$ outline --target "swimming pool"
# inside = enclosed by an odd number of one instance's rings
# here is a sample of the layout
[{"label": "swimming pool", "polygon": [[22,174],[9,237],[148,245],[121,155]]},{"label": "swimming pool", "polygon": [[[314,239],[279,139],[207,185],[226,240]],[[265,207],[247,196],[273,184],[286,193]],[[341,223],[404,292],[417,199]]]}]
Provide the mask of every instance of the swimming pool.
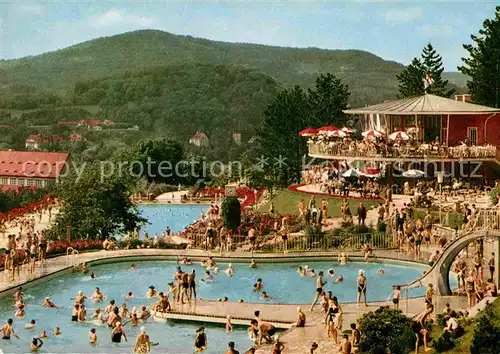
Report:
[{"label": "swimming pool", "polygon": [[[76,273],[61,276],[26,290],[27,314],[25,320],[15,320],[15,328],[22,340],[13,339],[9,342],[2,343],[4,352],[26,352],[29,347],[29,340],[45,329],[49,332],[49,337],[45,342],[42,352],[68,352],[68,348],[73,352],[131,352],[139,329],[128,326],[124,327],[130,341],[117,346],[110,344],[108,327],[83,323],[70,322],[72,302],[71,298],[81,289],[89,297],[97,286],[110,299],[115,299],[118,305],[124,302],[124,298],[129,291],[134,292],[134,298],[127,301],[128,308],[150,304],[152,300],[147,299],[145,295],[149,286],[153,285],[160,291],[167,290],[167,285],[176,269],[177,263],[162,261],[136,263],[137,268],[133,272],[129,270],[130,262],[122,262],[91,267],[91,271],[96,274],[96,279],[92,280],[87,276]],[[221,271],[212,284],[200,282],[204,270],[198,264],[182,267],[186,271],[197,270],[197,295],[205,300],[216,300],[225,296],[231,301],[238,301],[242,299],[246,302],[264,303],[252,289],[257,278],[262,278],[265,290],[272,298],[271,303],[311,303],[316,286],[314,278],[301,278],[296,272],[297,263],[286,263],[282,264],[262,263],[255,269],[249,269],[247,264],[234,263],[234,277],[229,277],[223,273],[228,264],[220,264]],[[326,272],[333,267],[337,274],[344,277],[344,283],[333,284],[333,280],[326,276],[326,290],[331,290],[340,302],[355,301],[356,295],[356,276],[359,269],[364,269],[368,280],[368,301],[386,300],[390,298],[393,284],[404,283],[415,279],[426,269],[419,266],[410,267],[376,263],[351,263],[345,266],[339,266],[337,262],[309,262],[309,268]],[[199,325],[172,321],[165,323],[156,323],[150,318],[145,324],[152,341],[160,343],[154,352],[171,353],[191,353],[195,330]],[[208,353],[221,353],[226,349],[228,341],[234,341],[241,352],[252,345],[244,328],[229,334],[225,333],[222,325],[206,326],[209,345]],[[15,316],[11,299],[5,299],[0,302],[0,319],[2,323]],[[91,327],[96,327],[99,344],[95,349],[88,344],[88,332]],[[62,309],[47,309],[40,306],[48,294],[55,304],[65,307]],[[28,331],[23,328],[32,318],[39,322],[35,331]],[[421,296],[425,292],[423,288],[410,289],[410,296]],[[55,338],[51,334],[56,326],[60,327],[63,335]],[[88,318],[96,305],[87,300]],[[385,275],[378,275],[379,269],[384,269]]]},{"label": "swimming pool", "polygon": [[139,205],[138,210],[141,216],[147,219],[150,223],[142,227],[140,234],[142,240],[145,231],[147,230],[150,238],[156,233],[160,236],[168,225],[173,233],[175,233],[183,231],[185,227],[199,219],[202,212],[206,212],[209,206],[202,204],[147,204],[145,205]]}]

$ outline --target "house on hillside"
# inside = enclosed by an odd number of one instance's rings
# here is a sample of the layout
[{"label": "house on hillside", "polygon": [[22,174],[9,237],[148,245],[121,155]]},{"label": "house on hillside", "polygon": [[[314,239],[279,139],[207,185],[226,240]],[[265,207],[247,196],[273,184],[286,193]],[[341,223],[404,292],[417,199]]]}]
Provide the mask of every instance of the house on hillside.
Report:
[{"label": "house on hillside", "polygon": [[15,151],[5,150],[0,152],[0,184],[2,190],[11,189],[18,190],[25,187],[44,187],[57,181],[60,176],[68,169],[69,153],[63,152],[45,152],[23,151]]},{"label": "house on hillside", "polygon": [[207,135],[206,134],[201,132],[198,132],[192,136],[189,140],[189,144],[196,145],[194,146],[201,147],[208,147],[209,143],[209,139]]},{"label": "house on hillside", "polygon": [[233,140],[238,146],[241,145],[241,133],[237,132],[233,132],[232,135]]},{"label": "house on hillside", "polygon": [[58,121],[57,124],[62,125],[74,126],[78,126],[80,123],[76,121]]},{"label": "house on hillside", "polygon": [[109,120],[104,120],[103,124],[106,125],[112,125],[115,123],[113,121]]},{"label": "house on hillside", "polygon": [[55,143],[60,142],[62,142],[66,139],[64,137],[54,136],[44,137],[39,134],[33,134],[28,137],[25,141],[25,147],[29,149],[35,149],[33,150],[39,149],[42,144]]},{"label": "house on hillside", "polygon": [[102,130],[102,127],[100,127],[101,123],[101,121],[96,119],[92,119],[88,120],[80,120],[78,126],[93,130]]},{"label": "house on hillside", "polygon": [[69,139],[70,142],[75,142],[86,141],[85,137],[79,134],[74,133],[70,135],[68,139]]}]

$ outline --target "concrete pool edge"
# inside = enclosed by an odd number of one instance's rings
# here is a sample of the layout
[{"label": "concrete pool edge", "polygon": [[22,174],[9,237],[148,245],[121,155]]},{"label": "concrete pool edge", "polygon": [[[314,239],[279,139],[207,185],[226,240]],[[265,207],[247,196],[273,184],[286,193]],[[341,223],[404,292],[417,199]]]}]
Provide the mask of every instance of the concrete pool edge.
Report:
[{"label": "concrete pool edge", "polygon": [[[89,265],[100,265],[112,263],[148,261],[176,261],[179,256],[187,256],[196,262],[207,257],[206,251],[194,250],[179,252],[175,250],[153,249],[140,249],[138,250],[100,251],[79,254],[77,263],[85,262]],[[262,263],[295,263],[305,261],[336,261],[338,253],[318,252],[305,252],[294,254],[279,254],[265,253],[250,255],[252,254],[235,254],[228,256],[223,256],[212,254],[216,261],[221,262],[248,263],[252,258]],[[38,269],[41,273],[32,278],[24,277],[26,278],[13,283],[3,280],[0,286],[0,299],[4,298],[15,293],[18,287],[23,287],[27,288],[38,285],[60,275],[64,275],[73,271],[74,267],[67,256],[60,256],[46,260],[47,264],[56,263],[53,267],[43,267]],[[417,265],[423,269],[427,269],[428,265],[418,262],[397,259],[390,257],[379,256],[370,258],[370,263],[391,264],[407,266],[413,266]],[[349,258],[355,261],[364,261],[363,257],[359,254],[351,254]],[[377,253],[388,253],[383,250],[378,250]],[[5,279],[7,273],[4,272]]]}]

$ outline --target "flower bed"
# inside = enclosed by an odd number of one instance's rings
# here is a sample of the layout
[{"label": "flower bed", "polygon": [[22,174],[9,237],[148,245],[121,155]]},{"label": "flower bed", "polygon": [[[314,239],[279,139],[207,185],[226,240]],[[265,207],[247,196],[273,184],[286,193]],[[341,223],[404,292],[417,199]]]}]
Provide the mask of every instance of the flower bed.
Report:
[{"label": "flower bed", "polygon": [[382,199],[378,197],[365,197],[347,196],[337,195],[319,192],[312,192],[300,190],[298,188],[305,186],[307,184],[295,184],[297,185],[292,185],[288,187],[289,191],[310,195],[317,195],[326,196],[334,198],[351,199],[372,200],[377,201]]},{"label": "flower bed", "polygon": [[40,208],[44,208],[55,204],[55,199],[51,198],[52,197],[47,197],[40,201],[31,203],[20,208],[15,208],[7,212],[0,213],[0,220],[11,220],[16,218],[21,217],[26,214],[32,213],[40,209]]}]

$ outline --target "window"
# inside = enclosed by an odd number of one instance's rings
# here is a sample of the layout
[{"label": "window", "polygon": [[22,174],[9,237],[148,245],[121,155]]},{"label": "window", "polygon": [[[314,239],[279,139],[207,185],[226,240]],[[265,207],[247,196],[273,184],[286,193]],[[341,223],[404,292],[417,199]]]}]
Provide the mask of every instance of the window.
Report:
[{"label": "window", "polygon": [[41,180],[35,180],[35,185],[38,187],[43,187],[43,181]]},{"label": "window", "polygon": [[27,184],[28,186],[32,186],[35,185],[35,180],[30,178],[31,179],[27,179]]},{"label": "window", "polygon": [[0,181],[1,183],[1,185],[8,185],[9,183],[9,178],[6,178],[2,177]]},{"label": "window", "polygon": [[11,178],[10,180],[10,184],[13,185],[18,185],[18,182],[17,178]]},{"label": "window", "polygon": [[469,140],[471,145],[473,146],[477,145],[477,127],[469,127],[467,131],[467,136]]}]

